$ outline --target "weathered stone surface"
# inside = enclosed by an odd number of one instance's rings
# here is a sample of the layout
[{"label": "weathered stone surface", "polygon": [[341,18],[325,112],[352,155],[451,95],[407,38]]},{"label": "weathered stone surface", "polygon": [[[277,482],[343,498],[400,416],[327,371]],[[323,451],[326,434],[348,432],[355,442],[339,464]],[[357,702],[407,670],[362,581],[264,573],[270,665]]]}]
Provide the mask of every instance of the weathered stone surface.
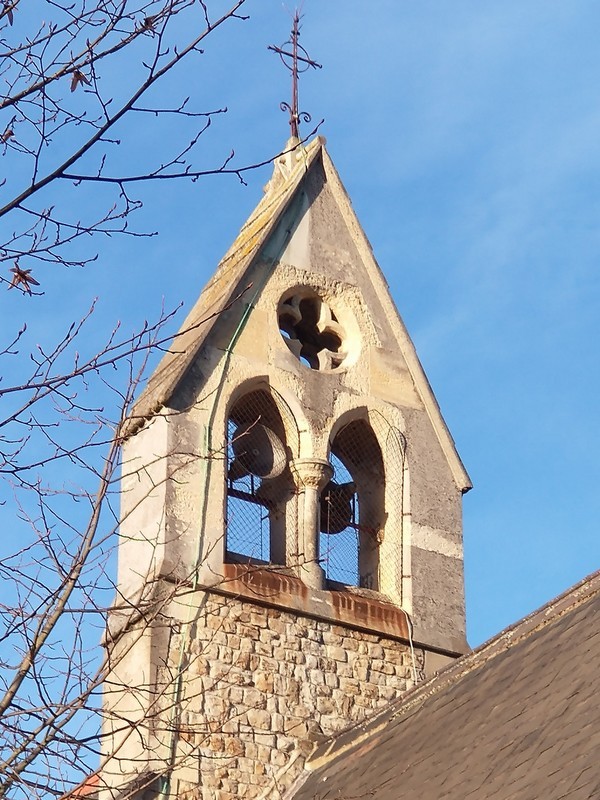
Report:
[{"label": "weathered stone surface", "polygon": [[[368,717],[384,703],[397,698],[411,685],[411,654],[406,644],[377,635],[360,633],[353,629],[210,593],[191,631],[210,630],[212,636],[188,643],[188,650],[195,653],[193,672],[203,676],[203,692],[190,692],[191,684],[185,682],[180,707],[186,722],[186,735],[199,746],[184,758],[186,776],[191,770],[200,777],[200,786],[196,786],[195,800],[234,797],[256,798],[276,779],[282,787],[289,785],[301,764],[297,751],[306,756],[318,741]],[[176,671],[182,645],[179,635],[173,637],[168,671]],[[207,628],[208,620],[219,620],[219,626]],[[422,654],[417,650],[417,661],[422,664]],[[226,628],[225,644],[221,634]]]},{"label": "weathered stone surface", "polygon": [[[160,618],[144,628],[126,613],[111,614],[114,673],[106,684],[121,689],[105,693],[105,756],[115,756],[108,783],[115,786],[145,763],[175,764],[172,795],[193,800],[259,797],[267,786],[283,786],[315,740],[366,718],[373,710],[402,693],[426,668],[421,646],[449,658],[465,650],[460,495],[470,485],[409,338],[321,139],[279,158],[268,191],[222,263],[138,403],[125,428],[118,592],[133,611],[147,595],[160,594]],[[290,475],[281,502],[273,500],[277,483],[261,485],[269,524],[270,552],[262,557],[279,566],[259,568],[222,556],[231,549],[225,437],[239,399],[259,388],[273,399],[276,413],[288,408],[285,443]],[[360,421],[371,432],[383,467],[376,469],[366,454],[356,462],[361,512],[357,587],[332,592],[319,563],[319,494],[331,468],[331,450],[345,425]],[[278,318],[294,287],[337,315],[335,322],[343,331],[343,369],[307,369],[281,336]],[[182,596],[168,607],[162,598],[166,597],[182,588]],[[419,644],[414,655],[404,643],[410,636]]]}]

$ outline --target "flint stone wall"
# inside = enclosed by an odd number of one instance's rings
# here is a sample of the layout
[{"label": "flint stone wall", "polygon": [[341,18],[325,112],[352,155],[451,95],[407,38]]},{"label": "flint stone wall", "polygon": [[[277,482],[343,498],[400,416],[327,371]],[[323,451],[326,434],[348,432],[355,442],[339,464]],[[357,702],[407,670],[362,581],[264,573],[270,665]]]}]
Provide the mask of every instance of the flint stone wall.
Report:
[{"label": "flint stone wall", "polygon": [[193,622],[172,630],[168,676],[177,674],[182,657],[185,665],[180,715],[176,723],[179,737],[173,789],[177,798],[227,800],[261,797],[267,788],[276,785],[281,790],[290,785],[315,743],[360,721],[399,696],[414,684],[415,669],[418,681],[423,679],[424,654],[400,641],[241,600],[208,593],[204,607]]}]

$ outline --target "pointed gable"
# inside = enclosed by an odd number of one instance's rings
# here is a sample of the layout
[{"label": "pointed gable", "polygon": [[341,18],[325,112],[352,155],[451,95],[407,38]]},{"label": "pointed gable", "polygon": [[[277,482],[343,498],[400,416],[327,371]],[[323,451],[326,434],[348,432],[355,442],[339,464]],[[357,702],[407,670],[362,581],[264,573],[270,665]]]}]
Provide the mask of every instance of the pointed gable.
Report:
[{"label": "pointed gable", "polygon": [[359,304],[368,306],[368,313],[357,321],[373,345],[370,369],[378,393],[387,400],[399,405],[423,407],[434,430],[458,488],[462,493],[471,488],[471,483],[457,452],[409,335],[394,304],[389,289],[321,137],[317,137],[305,147],[294,148],[277,159],[274,174],[261,201],[244,226],[203,291],[133,409],[125,431],[130,435],[161,409],[167,406],[213,330],[225,322],[235,341],[235,329],[251,313],[270,271],[283,263],[306,275],[316,274],[336,292],[339,284],[355,288]]}]

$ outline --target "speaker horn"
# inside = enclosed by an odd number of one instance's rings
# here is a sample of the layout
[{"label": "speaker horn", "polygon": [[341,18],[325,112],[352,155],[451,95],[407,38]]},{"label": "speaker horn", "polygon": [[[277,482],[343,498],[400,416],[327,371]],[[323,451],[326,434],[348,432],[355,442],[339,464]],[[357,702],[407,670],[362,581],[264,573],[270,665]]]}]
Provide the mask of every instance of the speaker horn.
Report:
[{"label": "speaker horn", "polygon": [[356,490],[355,482],[340,484],[330,481],[322,492],[320,502],[320,532],[328,534],[336,534],[341,532],[354,522],[354,512],[352,500]]},{"label": "speaker horn", "polygon": [[287,458],[285,448],[282,442],[272,430],[261,424],[255,422],[241,425],[236,429],[231,443],[234,455],[234,459],[230,466],[228,476],[230,480],[236,480],[246,475],[250,474],[263,479],[273,479],[282,474],[287,464]]}]

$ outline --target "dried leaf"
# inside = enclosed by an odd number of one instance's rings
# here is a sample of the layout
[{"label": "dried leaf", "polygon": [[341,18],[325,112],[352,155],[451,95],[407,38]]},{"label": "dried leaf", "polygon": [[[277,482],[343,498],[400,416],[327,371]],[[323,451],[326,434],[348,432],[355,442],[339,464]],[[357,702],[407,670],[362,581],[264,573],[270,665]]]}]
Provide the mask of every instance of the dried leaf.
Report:
[{"label": "dried leaf", "polygon": [[31,276],[31,269],[26,270],[21,268],[17,261],[11,271],[13,275],[9,288],[20,287],[26,293],[30,295],[32,294],[31,286],[40,286],[39,282]]},{"label": "dried leaf", "polygon": [[83,83],[87,85],[91,84],[90,80],[79,70],[77,68],[72,74],[71,85],[70,89],[73,93],[79,84]]}]

